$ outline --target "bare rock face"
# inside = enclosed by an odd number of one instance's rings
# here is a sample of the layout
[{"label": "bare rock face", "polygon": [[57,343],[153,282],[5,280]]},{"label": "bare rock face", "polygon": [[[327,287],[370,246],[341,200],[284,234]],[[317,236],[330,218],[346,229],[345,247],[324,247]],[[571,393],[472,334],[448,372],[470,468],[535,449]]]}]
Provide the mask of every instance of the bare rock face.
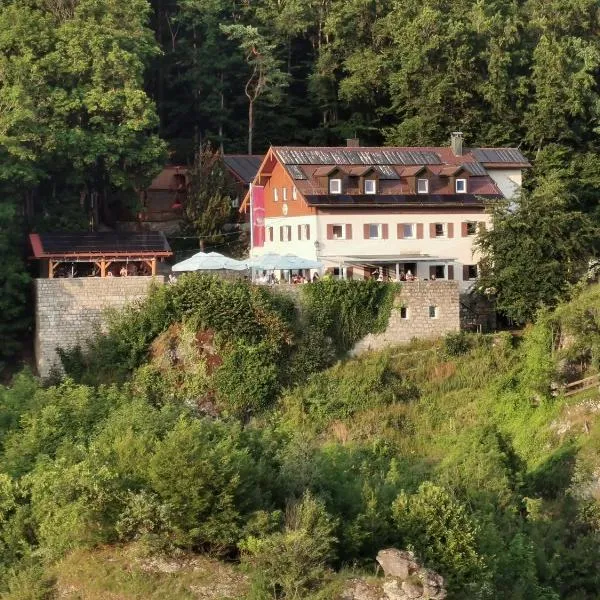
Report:
[{"label": "bare rock face", "polygon": [[376,560],[381,566],[386,577],[397,577],[402,579],[406,579],[412,574],[419,570],[419,565],[416,561],[413,553],[409,551],[403,551],[392,548],[379,551],[377,555]]},{"label": "bare rock face", "polygon": [[385,600],[382,595],[381,586],[373,584],[370,584],[360,579],[352,579],[347,583],[346,588],[339,600]]},{"label": "bare rock face", "polygon": [[379,552],[376,559],[383,570],[385,577],[381,585],[367,583],[360,579],[354,579],[349,582],[340,600],[444,600],[447,595],[444,585],[443,577],[432,571],[421,566],[412,552],[390,548]]}]

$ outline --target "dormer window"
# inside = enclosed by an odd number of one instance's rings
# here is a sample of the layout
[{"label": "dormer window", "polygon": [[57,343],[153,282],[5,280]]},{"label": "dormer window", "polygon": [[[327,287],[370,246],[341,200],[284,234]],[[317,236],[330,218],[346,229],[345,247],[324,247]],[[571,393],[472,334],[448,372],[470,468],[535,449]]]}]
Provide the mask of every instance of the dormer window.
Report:
[{"label": "dormer window", "polygon": [[456,179],[455,184],[455,190],[457,194],[460,193],[466,193],[467,191],[467,180],[465,179]]},{"label": "dormer window", "polygon": [[417,193],[422,194],[427,194],[428,192],[428,179],[423,178],[419,178],[417,181]]},{"label": "dormer window", "polygon": [[342,180],[338,178],[331,178],[333,179],[329,179],[329,193],[332,194],[341,194],[342,190]]},{"label": "dormer window", "polygon": [[372,195],[377,193],[377,187],[376,183],[377,183],[375,179],[365,179],[364,184],[364,190],[365,194],[370,194]]}]

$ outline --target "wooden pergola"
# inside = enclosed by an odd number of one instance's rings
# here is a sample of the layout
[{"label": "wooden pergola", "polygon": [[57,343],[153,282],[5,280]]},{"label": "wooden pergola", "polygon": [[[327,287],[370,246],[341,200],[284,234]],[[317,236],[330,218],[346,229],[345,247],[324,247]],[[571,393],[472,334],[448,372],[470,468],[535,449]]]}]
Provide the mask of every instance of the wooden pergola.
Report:
[{"label": "wooden pergola", "polygon": [[147,265],[152,275],[157,273],[157,261],[173,255],[163,232],[145,232],[141,233],[125,232],[82,232],[80,233],[64,233],[30,234],[29,238],[33,252],[32,258],[48,262],[47,278],[55,278],[57,266],[63,263],[90,263],[96,265],[101,277],[106,277],[110,267],[114,262],[139,263]]}]

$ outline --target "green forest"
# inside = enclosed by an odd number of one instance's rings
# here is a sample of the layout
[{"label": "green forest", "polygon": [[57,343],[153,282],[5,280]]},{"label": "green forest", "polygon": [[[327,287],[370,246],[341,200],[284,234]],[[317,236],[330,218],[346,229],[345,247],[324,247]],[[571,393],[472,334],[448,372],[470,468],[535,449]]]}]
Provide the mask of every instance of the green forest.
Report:
[{"label": "green forest", "polygon": [[326,280],[303,288],[300,313],[288,296],[258,286],[195,274],[182,277],[176,285],[156,287],[145,301],[113,316],[108,332],[97,337],[89,349],[61,353],[67,376],[41,383],[24,371],[9,388],[0,388],[0,592],[5,600],[88,599],[342,600],[347,584],[359,578],[377,587],[373,558],[382,547],[410,548],[423,563],[443,575],[450,599],[593,600],[600,590],[600,502],[597,491],[600,456],[597,386],[568,398],[552,390],[574,376],[597,373],[600,362],[599,285],[582,287],[570,301],[542,314],[521,336],[455,334],[353,359],[338,359],[359,337],[386,326],[397,284]]},{"label": "green forest", "polygon": [[[600,371],[600,288],[596,285],[600,236],[600,7],[593,0],[0,0],[0,368],[5,385],[0,386],[0,597],[9,600],[87,599],[342,600],[350,580],[377,586],[373,558],[384,547],[412,550],[423,564],[445,577],[449,600],[592,600],[600,596],[600,426],[597,388],[565,398],[562,384]],[[391,312],[394,284],[330,280],[303,287],[300,312],[289,297],[245,283],[198,276],[184,276],[173,286],[156,287],[147,299],[120,312],[88,348],[61,352],[63,371],[42,382],[19,362],[32,330],[28,232],[106,227],[107,206],[136,206],[140,192],[168,161],[189,165],[209,147],[229,153],[262,153],[272,144],[338,145],[355,136],[364,144],[445,145],[454,130],[463,131],[468,146],[518,146],[533,163],[518,201],[490,206],[494,226],[477,237],[482,259],[481,287],[495,297],[499,311],[524,328],[519,334],[456,335],[350,359],[346,353],[365,334],[384,330]]]}]

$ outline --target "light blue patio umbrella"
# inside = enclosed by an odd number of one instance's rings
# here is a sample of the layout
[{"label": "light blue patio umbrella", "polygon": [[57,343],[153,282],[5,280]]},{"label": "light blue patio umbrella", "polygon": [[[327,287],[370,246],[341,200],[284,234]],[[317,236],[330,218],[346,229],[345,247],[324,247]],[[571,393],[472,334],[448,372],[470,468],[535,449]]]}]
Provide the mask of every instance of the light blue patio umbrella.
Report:
[{"label": "light blue patio umbrella", "polygon": [[205,271],[222,270],[241,271],[246,270],[250,267],[246,262],[233,259],[215,252],[206,253],[198,252],[191,257],[172,266],[173,272],[196,271]]},{"label": "light blue patio umbrella", "polygon": [[323,263],[314,260],[301,257],[291,254],[280,255],[273,253],[268,253],[249,261],[249,266],[255,269],[268,271],[271,270],[292,270],[315,269],[319,269],[323,268]]}]

